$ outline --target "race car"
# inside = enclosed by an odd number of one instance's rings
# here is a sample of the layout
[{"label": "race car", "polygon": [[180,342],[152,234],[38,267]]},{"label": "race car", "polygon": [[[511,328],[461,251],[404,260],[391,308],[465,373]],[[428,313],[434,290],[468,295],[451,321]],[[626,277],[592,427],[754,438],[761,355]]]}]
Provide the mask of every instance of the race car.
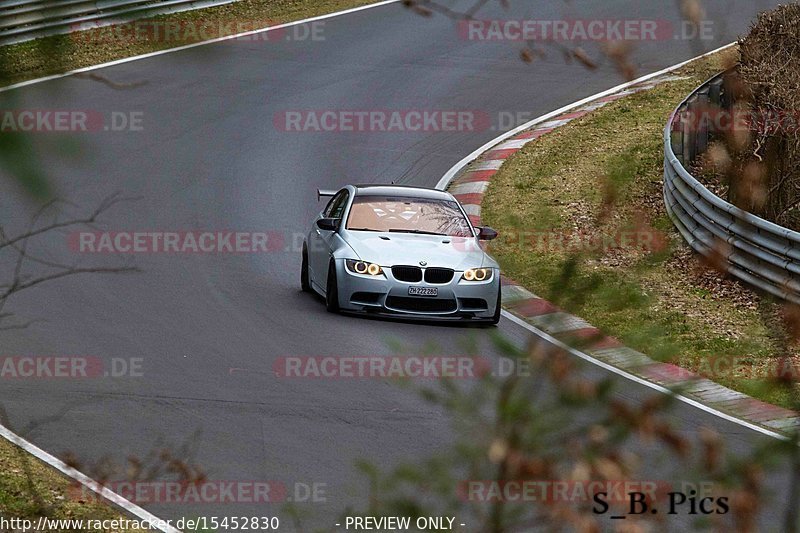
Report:
[{"label": "race car", "polygon": [[315,219],[302,247],[301,285],[304,291],[315,292],[324,297],[328,311],[362,313],[428,320],[455,320],[496,324],[499,320],[501,308],[500,266],[480,247],[480,241],[494,239],[498,234],[489,227],[474,227],[463,208],[450,193],[433,189],[392,185],[349,185],[337,191],[318,190],[318,198],[331,198]]}]

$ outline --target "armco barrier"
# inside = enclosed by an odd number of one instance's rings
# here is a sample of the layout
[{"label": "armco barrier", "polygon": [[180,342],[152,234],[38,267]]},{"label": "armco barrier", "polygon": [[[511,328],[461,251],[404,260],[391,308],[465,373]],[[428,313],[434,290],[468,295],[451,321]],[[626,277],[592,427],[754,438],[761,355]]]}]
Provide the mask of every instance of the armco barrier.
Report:
[{"label": "armco barrier", "polygon": [[791,302],[800,304],[800,233],[782,227],[738,208],[716,196],[687,171],[684,165],[692,161],[707,148],[711,132],[708,120],[690,124],[681,117],[690,116],[702,116],[701,109],[708,109],[709,105],[730,109],[731,103],[725,93],[722,73],[700,86],[674,111],[664,131],[665,166],[664,181],[664,197],[668,213],[677,229],[693,249],[704,255],[716,254],[727,260],[730,274],[760,289]]},{"label": "armco barrier", "polygon": [[0,45],[11,44],[51,35],[68,33],[77,29],[82,29],[129,21],[146,17],[232,3],[237,0],[100,0],[96,1],[74,0],[9,0],[0,2]]}]

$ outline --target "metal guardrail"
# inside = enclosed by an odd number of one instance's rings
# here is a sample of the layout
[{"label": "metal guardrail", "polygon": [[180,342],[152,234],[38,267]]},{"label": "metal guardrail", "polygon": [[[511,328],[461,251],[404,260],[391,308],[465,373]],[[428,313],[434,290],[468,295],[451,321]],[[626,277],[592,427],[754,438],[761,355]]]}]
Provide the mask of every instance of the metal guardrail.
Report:
[{"label": "metal guardrail", "polygon": [[147,17],[231,3],[238,0],[99,0],[95,1],[79,0],[0,0],[0,45],[12,44],[46,36],[69,33],[74,31],[120,23]]},{"label": "metal guardrail", "polygon": [[[684,116],[702,116],[702,110],[713,104],[729,110],[732,105],[725,93],[722,73],[702,85],[684,100],[672,114],[664,132],[665,165],[664,182],[664,199],[669,216],[683,237],[695,251],[707,256],[713,253],[728,261],[729,274],[787,301],[800,304],[800,233],[782,227],[736,207],[712,193],[687,171],[684,165],[706,150],[713,133],[708,120],[694,121],[690,124],[680,119]],[[728,245],[721,247],[715,244],[720,241]]]}]

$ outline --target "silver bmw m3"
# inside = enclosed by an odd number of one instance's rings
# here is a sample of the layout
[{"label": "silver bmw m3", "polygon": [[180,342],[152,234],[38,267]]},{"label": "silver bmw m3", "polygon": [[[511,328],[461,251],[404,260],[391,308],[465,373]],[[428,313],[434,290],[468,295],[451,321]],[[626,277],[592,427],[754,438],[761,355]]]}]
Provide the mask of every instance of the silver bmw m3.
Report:
[{"label": "silver bmw m3", "polygon": [[480,241],[494,239],[498,233],[487,227],[473,227],[463,208],[451,194],[439,190],[402,186],[348,186],[338,191],[318,191],[318,196],[331,198],[325,208],[317,216],[304,242],[302,253],[301,284],[304,291],[313,291],[325,297],[327,309],[332,312],[368,313],[418,319],[480,321],[496,324],[500,317],[500,273],[498,264],[480,248]]}]

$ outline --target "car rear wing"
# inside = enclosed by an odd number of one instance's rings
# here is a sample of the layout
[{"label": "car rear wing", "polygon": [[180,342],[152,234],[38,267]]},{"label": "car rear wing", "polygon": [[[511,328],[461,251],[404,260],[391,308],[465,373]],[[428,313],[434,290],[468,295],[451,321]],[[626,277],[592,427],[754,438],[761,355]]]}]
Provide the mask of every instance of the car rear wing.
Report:
[{"label": "car rear wing", "polygon": [[333,190],[317,189],[317,193],[318,201],[323,197],[331,197],[335,196],[338,191],[337,190]]}]

